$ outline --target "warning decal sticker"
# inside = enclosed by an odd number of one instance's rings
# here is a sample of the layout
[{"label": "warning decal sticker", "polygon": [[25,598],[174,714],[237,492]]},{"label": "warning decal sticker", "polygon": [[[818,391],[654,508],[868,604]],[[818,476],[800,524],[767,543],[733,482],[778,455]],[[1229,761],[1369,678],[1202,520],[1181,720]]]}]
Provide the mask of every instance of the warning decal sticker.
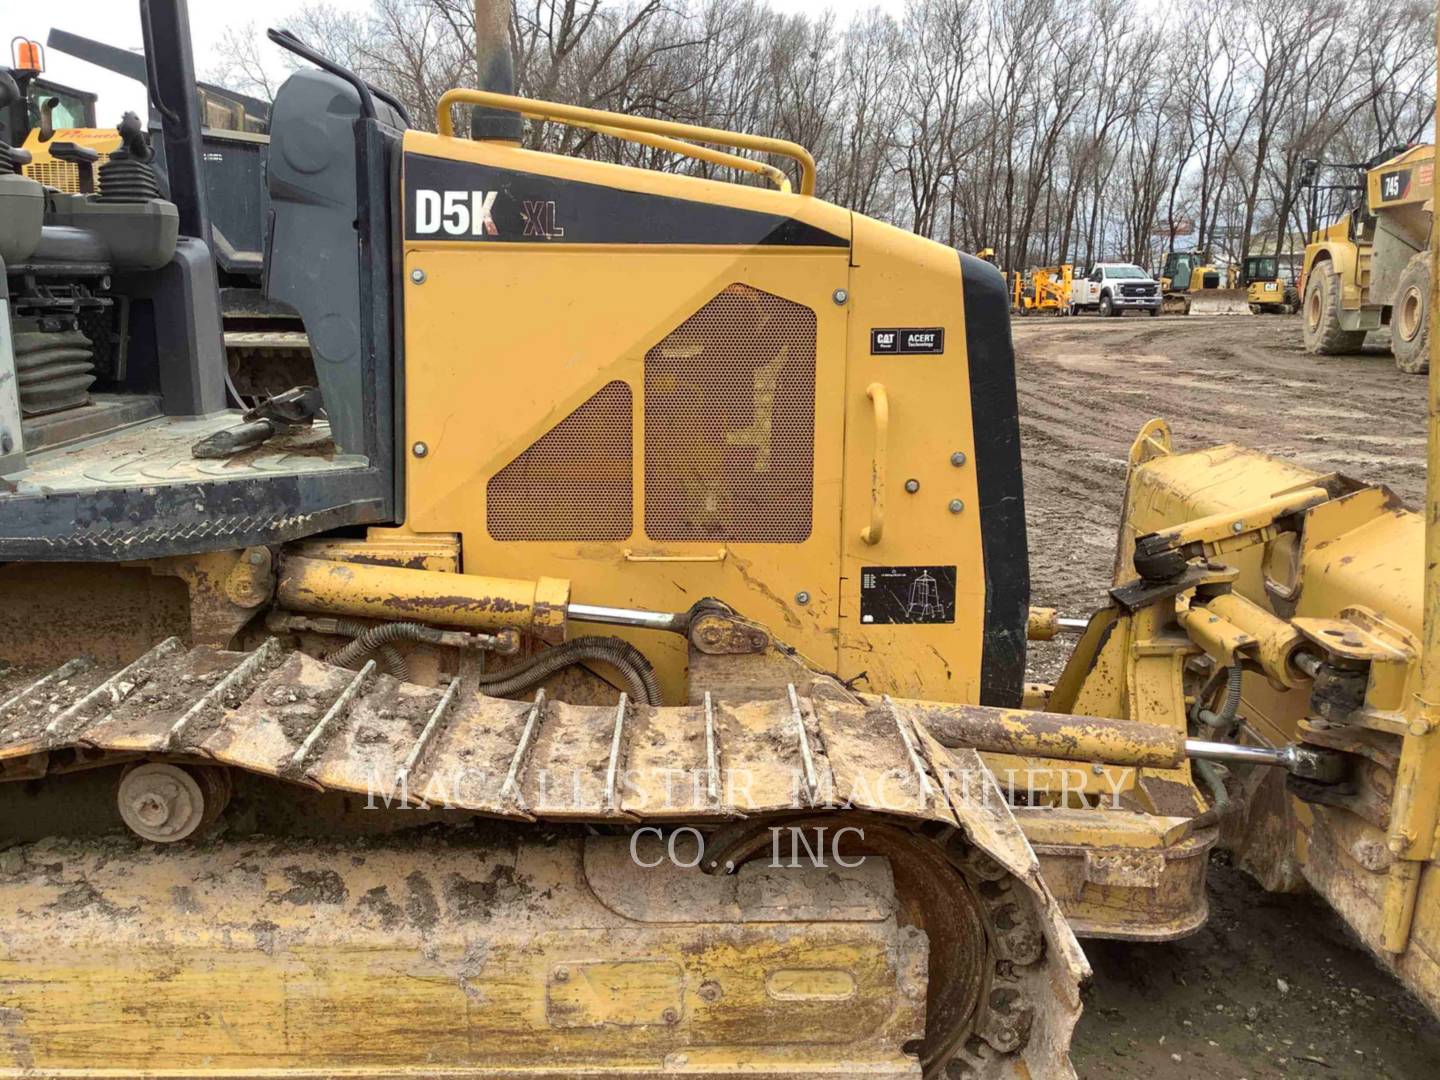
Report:
[{"label": "warning decal sticker", "polygon": [[910,567],[863,567],[861,573],[861,622],[865,624],[941,624],[954,622],[957,567],[953,566],[914,566]]}]

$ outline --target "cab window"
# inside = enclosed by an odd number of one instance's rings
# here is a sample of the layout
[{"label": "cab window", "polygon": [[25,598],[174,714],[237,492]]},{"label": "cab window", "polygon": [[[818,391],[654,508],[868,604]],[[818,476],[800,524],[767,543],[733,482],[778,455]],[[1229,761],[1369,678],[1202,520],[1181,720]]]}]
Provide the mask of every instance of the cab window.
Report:
[{"label": "cab window", "polygon": [[55,129],[80,128],[86,127],[86,103],[84,99],[76,95],[41,87],[32,92],[27,103],[29,124],[32,129],[41,127],[41,105],[45,100],[54,99],[58,102],[52,112],[52,124]]}]

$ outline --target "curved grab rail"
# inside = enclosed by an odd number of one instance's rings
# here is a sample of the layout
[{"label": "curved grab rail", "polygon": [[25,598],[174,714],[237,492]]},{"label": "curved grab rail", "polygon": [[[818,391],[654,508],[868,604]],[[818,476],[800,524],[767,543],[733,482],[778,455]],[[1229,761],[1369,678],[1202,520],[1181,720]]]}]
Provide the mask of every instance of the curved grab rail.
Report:
[{"label": "curved grab rail", "polygon": [[791,187],[790,180],[783,171],[767,163],[757,161],[727,152],[669,137],[645,133],[625,131],[599,125],[576,125],[578,127],[714,164],[766,177],[783,193],[790,193]]},{"label": "curved grab rail", "polygon": [[888,432],[890,420],[890,411],[887,391],[883,384],[876,382],[868,385],[866,393],[872,404],[875,428],[875,444],[871,477],[871,501],[869,523],[861,532],[861,538],[868,545],[878,544],[883,537],[884,524],[888,450]]},{"label": "curved grab rail", "polygon": [[548,120],[591,129],[604,128],[607,134],[631,133],[726,146],[788,157],[800,166],[800,195],[814,195],[816,172],[814,159],[808,150],[794,142],[657,119],[639,117],[479,90],[456,88],[443,93],[436,107],[437,132],[442,136],[454,137],[454,127],[451,110],[455,104],[469,104],[516,112],[533,119]]}]

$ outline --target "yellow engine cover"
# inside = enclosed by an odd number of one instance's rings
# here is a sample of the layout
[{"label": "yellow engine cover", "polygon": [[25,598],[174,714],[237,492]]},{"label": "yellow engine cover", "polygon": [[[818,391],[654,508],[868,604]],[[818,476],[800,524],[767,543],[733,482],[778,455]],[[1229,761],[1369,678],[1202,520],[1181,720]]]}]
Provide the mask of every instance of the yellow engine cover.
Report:
[{"label": "yellow engine cover", "polygon": [[41,183],[68,193],[79,193],[79,169],[75,164],[54,158],[50,148],[56,143],[72,143],[95,150],[100,156],[97,166],[102,163],[108,154],[119,148],[121,140],[117,130],[113,128],[103,129],[76,128],[72,129],[56,129],[51,140],[41,141],[39,129],[31,130],[22,147],[31,154],[31,162],[23,167],[24,175]]},{"label": "yellow engine cover", "polygon": [[[703,597],[718,597],[766,625],[819,666],[872,690],[959,701],[1019,704],[1022,687],[1028,581],[1008,300],[1002,275],[987,263],[806,196],[567,158],[411,131],[404,136],[406,528],[461,535],[466,571],[516,577],[551,575],[570,578],[575,602],[682,611]],[[651,634],[644,647],[659,665],[668,696],[682,692],[685,653],[678,637],[663,656]]]}]

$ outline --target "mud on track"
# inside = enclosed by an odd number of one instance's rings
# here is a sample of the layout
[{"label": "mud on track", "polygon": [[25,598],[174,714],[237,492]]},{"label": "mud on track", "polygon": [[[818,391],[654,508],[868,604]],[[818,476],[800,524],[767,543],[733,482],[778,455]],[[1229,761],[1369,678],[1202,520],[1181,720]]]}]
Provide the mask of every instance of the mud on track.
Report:
[{"label": "mud on track", "polygon": [[[1141,424],[1157,416],[1170,421],[1178,450],[1235,441],[1309,466],[1387,485],[1418,508],[1424,484],[1426,380],[1397,373],[1388,354],[1372,347],[1364,356],[1316,358],[1302,352],[1298,316],[1059,318],[1038,316],[1013,321],[1021,418],[1033,601],[1083,616],[1102,603],[1111,576],[1128,449]],[[1085,946],[1096,973],[1076,1040],[1074,1061],[1082,1078],[1203,1077],[1207,1080],[1428,1078],[1440,1073],[1440,1025],[1370,958],[1323,903],[1310,896],[1268,895],[1218,854],[1210,867],[1212,918],[1201,932],[1181,942],[1155,946],[1091,942]],[[1031,677],[1050,681],[1058,674],[1068,643],[1031,647]]]}]

